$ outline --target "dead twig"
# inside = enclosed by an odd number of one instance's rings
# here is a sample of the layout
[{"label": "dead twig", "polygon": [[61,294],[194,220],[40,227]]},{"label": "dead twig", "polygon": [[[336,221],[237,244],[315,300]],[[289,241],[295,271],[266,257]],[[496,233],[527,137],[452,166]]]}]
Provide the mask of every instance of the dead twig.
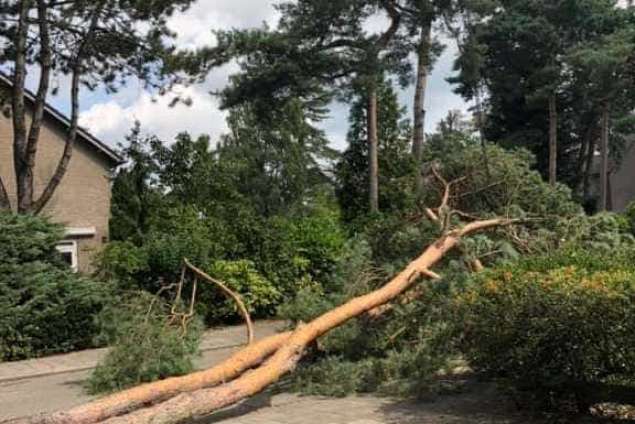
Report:
[{"label": "dead twig", "polygon": [[238,308],[246,323],[248,344],[252,344],[254,340],[254,332],[253,323],[249,313],[239,295],[227,287],[227,285],[220,281],[212,277],[189,262],[188,258],[184,258],[184,265],[204,280],[219,287],[227,296],[234,300]]}]

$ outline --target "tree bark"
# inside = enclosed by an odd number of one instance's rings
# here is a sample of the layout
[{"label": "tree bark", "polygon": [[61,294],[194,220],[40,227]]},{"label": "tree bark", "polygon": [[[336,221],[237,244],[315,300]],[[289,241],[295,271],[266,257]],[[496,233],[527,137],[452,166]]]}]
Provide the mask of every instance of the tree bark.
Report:
[{"label": "tree bark", "polygon": [[77,137],[79,114],[79,91],[82,68],[82,63],[87,49],[92,41],[104,4],[104,0],[102,0],[94,8],[89,25],[73,60],[71,87],[70,91],[71,97],[71,114],[70,123],[64,149],[61,157],[52,176],[38,199],[33,203],[32,212],[38,215],[50,200],[61,182],[67,171],[73,152],[75,142]]},{"label": "tree bark", "polygon": [[40,75],[38,89],[36,94],[34,103],[31,123],[26,146],[24,176],[25,180],[24,184],[28,186],[23,196],[28,198],[24,205],[23,212],[30,212],[34,197],[34,171],[37,151],[48,91],[49,89],[52,60],[51,44],[47,12],[47,6],[45,0],[37,0],[38,25],[39,29],[40,49],[39,59],[40,65]]},{"label": "tree bark", "polygon": [[429,246],[420,257],[413,261],[400,273],[383,287],[366,295],[358,297],[326,313],[307,324],[298,326],[280,349],[261,366],[231,382],[215,388],[205,389],[179,395],[165,402],[118,417],[103,421],[110,424],[135,423],[172,424],[196,417],[206,415],[260,392],[288,372],[293,370],[301,358],[307,346],[321,336],[351,319],[391,301],[408,289],[449,251],[458,245],[462,237],[486,229],[510,224],[514,221],[506,219],[493,219],[471,223],[462,228],[451,231]]},{"label": "tree bark", "polygon": [[[378,120],[377,107],[377,85],[376,80],[380,75],[375,74],[367,76],[369,80],[367,90],[367,127],[369,170],[369,212],[374,213],[379,212],[379,190],[378,135],[377,124]],[[401,17],[395,0],[381,0],[381,6],[386,12],[390,20],[390,25],[386,31],[381,35],[373,46],[371,52],[371,61],[377,62],[381,51],[387,48],[390,42],[398,31],[401,21]]]},{"label": "tree bark", "polygon": [[3,181],[1,177],[0,178],[0,211],[11,211],[11,203],[5,186]]},{"label": "tree bark", "polygon": [[576,167],[574,185],[576,193],[579,193],[582,197],[584,194],[585,166],[588,154],[588,150],[592,147],[592,140],[596,127],[594,115],[589,121],[584,132],[576,161]]},{"label": "tree bark", "polygon": [[414,122],[412,151],[416,166],[416,189],[419,196],[423,193],[424,177],[421,171],[421,166],[423,146],[425,142],[425,121],[426,113],[425,104],[428,76],[430,69],[430,55],[432,35],[432,22],[428,21],[423,26],[421,32],[421,37],[418,49],[418,61],[414,103]]},{"label": "tree bark", "polygon": [[260,364],[284,345],[291,335],[291,331],[275,335],[249,345],[218,365],[206,370],[179,377],[174,377],[159,381],[145,384],[113,394],[73,408],[67,411],[38,416],[19,422],[33,424],[92,424],[142,407],[153,403],[162,401],[181,393],[207,388],[232,380],[251,368]]},{"label": "tree bark", "polygon": [[50,200],[61,182],[68,168],[73,151],[78,129],[79,105],[79,78],[80,80],[79,70],[73,71],[71,86],[71,116],[69,132],[66,138],[64,149],[61,157],[54,172],[37,201],[35,201],[32,209],[35,214],[39,214]]},{"label": "tree bark", "polygon": [[16,179],[17,209],[19,213],[26,213],[30,211],[33,197],[32,193],[33,179],[32,173],[28,173],[27,156],[27,140],[25,92],[27,41],[29,25],[28,20],[28,15],[31,1],[25,0],[20,3],[20,9],[16,33],[14,38],[15,50],[12,96],[13,149],[14,159],[14,167]]},{"label": "tree bark", "polygon": [[597,142],[595,130],[589,141],[585,166],[583,184],[583,195],[584,199],[588,199],[590,197],[591,183],[591,175],[593,167],[593,159],[595,155],[596,144]]},{"label": "tree bark", "polygon": [[377,93],[375,83],[371,83],[368,88],[367,109],[367,130],[369,167],[368,171],[369,175],[369,209],[371,213],[375,213],[379,211],[379,186],[378,179],[379,171],[378,154],[377,103]]},{"label": "tree bark", "polygon": [[557,181],[557,127],[558,123],[557,100],[556,95],[554,92],[549,98],[549,182],[551,185],[555,185]]},{"label": "tree bark", "polygon": [[609,131],[610,109],[610,104],[607,100],[603,106],[602,115],[602,126],[600,144],[600,188],[599,211],[606,211],[608,207],[608,192],[609,162],[608,158],[609,148]]}]

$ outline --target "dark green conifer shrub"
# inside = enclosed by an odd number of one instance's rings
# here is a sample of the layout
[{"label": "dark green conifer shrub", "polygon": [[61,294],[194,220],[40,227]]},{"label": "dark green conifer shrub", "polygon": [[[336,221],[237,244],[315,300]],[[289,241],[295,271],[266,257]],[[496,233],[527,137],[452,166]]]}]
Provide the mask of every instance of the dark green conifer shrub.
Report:
[{"label": "dark green conifer shrub", "polygon": [[195,316],[184,321],[182,317],[172,315],[170,305],[158,297],[142,292],[135,292],[128,295],[119,305],[104,309],[98,318],[102,329],[100,337],[111,347],[107,355],[97,366],[87,383],[88,391],[93,394],[116,391],[143,383],[165,378],[170,376],[187,374],[193,370],[193,359],[198,352],[203,326],[199,318]]},{"label": "dark green conifer shrub", "polygon": [[16,360],[55,353],[65,352],[94,346],[93,339],[98,330],[94,322],[94,316],[113,299],[111,286],[73,273],[62,260],[55,247],[63,235],[63,229],[42,218],[8,213],[0,213],[0,360]]}]

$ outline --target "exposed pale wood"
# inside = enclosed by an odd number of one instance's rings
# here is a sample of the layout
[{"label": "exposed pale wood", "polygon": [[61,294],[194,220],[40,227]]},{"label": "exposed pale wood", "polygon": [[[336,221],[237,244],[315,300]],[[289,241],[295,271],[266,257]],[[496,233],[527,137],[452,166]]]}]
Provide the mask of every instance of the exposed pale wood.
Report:
[{"label": "exposed pale wood", "polygon": [[142,385],[106,396],[86,404],[75,407],[67,411],[62,411],[47,415],[43,415],[17,422],[27,424],[92,424],[117,415],[123,414],[149,404],[167,399],[180,393],[192,391],[217,385],[232,380],[247,370],[258,365],[281,347],[290,336],[292,332],[286,332],[275,335],[254,343],[244,348],[221,363],[209,369],[184,376],[171,378]]},{"label": "exposed pale wood", "polygon": [[206,415],[253,395],[261,391],[295,368],[302,356],[306,347],[322,335],[354,318],[391,301],[411,287],[424,272],[434,265],[450,250],[457,246],[462,237],[486,229],[510,224],[514,221],[506,219],[493,219],[470,223],[462,228],[454,230],[443,236],[424,251],[421,256],[412,262],[401,272],[383,287],[366,295],[355,298],[340,306],[324,314],[307,324],[298,326],[294,332],[279,350],[261,366],[222,386],[182,394],[157,405],[104,421],[109,424],[133,423],[173,424],[195,417]]}]

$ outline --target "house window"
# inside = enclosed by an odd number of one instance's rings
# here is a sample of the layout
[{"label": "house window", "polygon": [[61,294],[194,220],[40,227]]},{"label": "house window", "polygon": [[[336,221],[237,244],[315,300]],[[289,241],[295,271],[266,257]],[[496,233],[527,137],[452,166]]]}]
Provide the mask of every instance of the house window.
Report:
[{"label": "house window", "polygon": [[60,253],[63,259],[71,268],[74,272],[78,272],[78,258],[77,243],[74,241],[63,241],[55,247]]}]

